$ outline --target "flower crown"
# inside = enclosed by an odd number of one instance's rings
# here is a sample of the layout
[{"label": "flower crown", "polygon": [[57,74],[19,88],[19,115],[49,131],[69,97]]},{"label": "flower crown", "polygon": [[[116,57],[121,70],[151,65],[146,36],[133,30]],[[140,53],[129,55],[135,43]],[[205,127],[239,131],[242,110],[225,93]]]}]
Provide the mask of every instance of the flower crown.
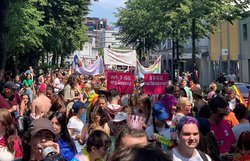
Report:
[{"label": "flower crown", "polygon": [[131,115],[129,115],[127,119],[127,126],[132,129],[140,130],[143,129],[143,126],[145,123],[146,118],[141,116]]}]

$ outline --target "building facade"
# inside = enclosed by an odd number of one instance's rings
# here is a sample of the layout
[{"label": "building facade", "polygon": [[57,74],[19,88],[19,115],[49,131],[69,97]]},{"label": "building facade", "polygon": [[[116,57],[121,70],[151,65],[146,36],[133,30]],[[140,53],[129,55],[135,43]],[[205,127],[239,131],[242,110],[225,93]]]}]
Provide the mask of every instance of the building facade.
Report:
[{"label": "building facade", "polygon": [[102,48],[107,48],[109,47],[113,48],[117,48],[121,46],[122,46],[122,41],[121,43],[122,37],[118,35],[118,30],[110,29],[111,30],[106,30],[102,29],[101,31],[100,29],[99,42],[100,42],[99,47]]},{"label": "building facade", "polygon": [[[199,74],[200,76],[199,83],[205,86],[208,85],[210,78],[208,79],[207,75],[207,71],[209,51],[209,40],[208,38],[204,38],[196,41],[196,47],[197,53],[196,57],[199,69]],[[167,39],[169,40],[162,41],[157,50],[157,54],[158,53],[163,56],[162,57],[162,71],[168,71],[173,78],[174,73],[173,70],[174,64],[174,60],[176,60],[178,56],[173,57],[173,44],[171,39]],[[179,58],[180,58],[179,74],[182,75],[182,72],[186,72],[189,71],[189,73],[192,73],[191,69],[192,63],[192,42],[191,37],[187,42],[187,43],[182,44],[183,48],[179,50],[180,54]],[[206,75],[205,78],[207,79],[204,79],[204,75]],[[177,70],[176,72],[175,70],[175,76],[176,74]]]},{"label": "building facade", "polygon": [[250,81],[250,40],[249,36],[250,28],[250,17],[243,20],[236,20],[231,24],[227,22],[219,25],[220,30],[211,35],[211,49],[210,58],[215,68],[214,72],[218,74],[219,73],[223,73],[228,74],[230,69],[232,69],[234,73],[238,76],[238,81],[243,82],[249,83]]},{"label": "building facade", "polygon": [[[221,72],[226,76],[230,71],[231,68],[238,78],[238,81],[243,82],[250,83],[250,17],[243,20],[236,20],[231,24],[230,22],[226,22],[219,24],[214,28],[214,32],[210,34],[210,37],[198,40],[196,43],[197,50],[199,54],[197,56],[199,71],[200,78],[199,83],[204,86],[208,86],[210,82],[215,81]],[[162,57],[162,70],[169,71],[173,75],[173,61],[176,57],[173,58],[172,44],[172,40],[164,40],[159,46],[157,51]],[[190,71],[192,51],[192,43],[191,39],[185,44],[183,44],[184,49],[181,52],[180,61],[180,73],[183,72]]]},{"label": "building facade", "polygon": [[234,73],[238,76],[239,76],[239,59],[240,51],[239,53],[240,47],[240,43],[239,35],[240,33],[238,25],[239,21],[235,20],[232,25],[230,22],[225,22],[220,24],[215,28],[214,29],[214,33],[210,35],[210,60],[212,64],[213,68],[212,74],[213,78],[214,78],[218,77],[221,72],[225,75],[229,74],[230,69],[232,69]]},{"label": "building facade", "polygon": [[250,17],[249,17],[244,20],[240,20],[238,23],[239,33],[239,63],[240,61],[239,65],[240,69],[239,72],[240,80],[241,82],[245,82],[249,83],[250,81],[250,44]]}]

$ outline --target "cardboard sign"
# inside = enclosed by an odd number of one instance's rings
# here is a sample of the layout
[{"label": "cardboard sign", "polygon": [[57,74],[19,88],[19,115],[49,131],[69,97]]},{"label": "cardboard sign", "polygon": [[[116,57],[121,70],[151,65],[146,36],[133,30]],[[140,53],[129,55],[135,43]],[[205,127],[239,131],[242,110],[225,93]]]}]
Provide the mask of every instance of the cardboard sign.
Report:
[{"label": "cardboard sign", "polygon": [[167,85],[169,77],[169,75],[167,74],[145,74],[144,77],[144,93],[147,94],[164,94],[166,93],[165,89]]},{"label": "cardboard sign", "polygon": [[114,88],[118,90],[121,94],[132,94],[134,90],[134,74],[132,73],[116,72],[108,72],[107,77],[107,89],[110,90]]}]

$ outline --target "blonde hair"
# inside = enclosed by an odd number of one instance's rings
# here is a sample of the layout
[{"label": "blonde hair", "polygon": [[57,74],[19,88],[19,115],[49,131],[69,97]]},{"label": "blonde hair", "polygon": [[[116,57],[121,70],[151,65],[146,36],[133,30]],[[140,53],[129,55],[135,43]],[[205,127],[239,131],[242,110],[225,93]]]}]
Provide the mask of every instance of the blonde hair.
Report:
[{"label": "blonde hair", "polygon": [[217,85],[216,84],[212,82],[209,86],[209,89],[213,91],[217,89]]},{"label": "blonde hair", "polygon": [[189,98],[185,97],[181,97],[180,99],[179,97],[179,101],[178,99],[176,110],[177,110],[181,109],[183,105],[187,105],[186,104],[189,100]]},{"label": "blonde hair", "polygon": [[91,88],[91,85],[89,83],[85,83],[84,88]]}]

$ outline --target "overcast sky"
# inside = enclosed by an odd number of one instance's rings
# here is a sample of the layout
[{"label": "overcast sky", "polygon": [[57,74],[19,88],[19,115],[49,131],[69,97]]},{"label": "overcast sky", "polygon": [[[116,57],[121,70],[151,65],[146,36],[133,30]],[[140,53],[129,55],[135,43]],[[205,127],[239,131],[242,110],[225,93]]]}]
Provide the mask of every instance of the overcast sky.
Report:
[{"label": "overcast sky", "polygon": [[89,9],[90,9],[88,16],[89,17],[107,18],[108,24],[112,26],[112,22],[116,22],[117,20],[117,18],[115,18],[114,13],[115,11],[117,14],[117,7],[125,6],[124,4],[125,0],[100,0],[97,2],[96,2],[93,0],[91,0],[91,4]]}]

